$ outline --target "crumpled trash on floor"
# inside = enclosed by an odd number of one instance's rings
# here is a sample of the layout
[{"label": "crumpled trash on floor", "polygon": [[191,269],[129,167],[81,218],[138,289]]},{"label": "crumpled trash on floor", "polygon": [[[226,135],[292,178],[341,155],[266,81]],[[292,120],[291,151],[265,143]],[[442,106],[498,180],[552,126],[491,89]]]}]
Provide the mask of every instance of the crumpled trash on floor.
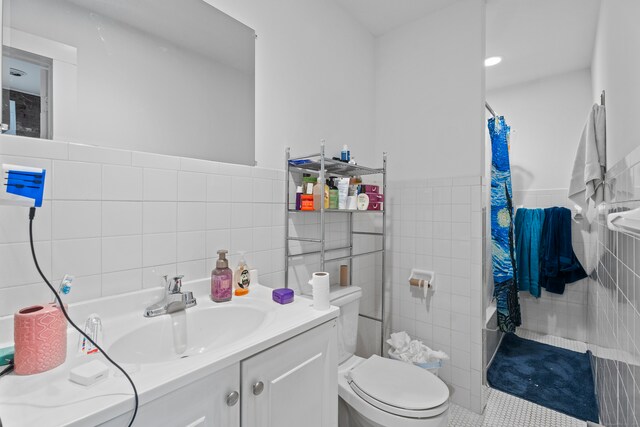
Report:
[{"label": "crumpled trash on floor", "polygon": [[393,349],[391,353],[399,359],[406,362],[417,363],[426,363],[449,359],[449,356],[445,353],[441,351],[437,351],[433,350],[418,340],[411,340],[410,336],[404,331],[391,334],[387,342]]}]

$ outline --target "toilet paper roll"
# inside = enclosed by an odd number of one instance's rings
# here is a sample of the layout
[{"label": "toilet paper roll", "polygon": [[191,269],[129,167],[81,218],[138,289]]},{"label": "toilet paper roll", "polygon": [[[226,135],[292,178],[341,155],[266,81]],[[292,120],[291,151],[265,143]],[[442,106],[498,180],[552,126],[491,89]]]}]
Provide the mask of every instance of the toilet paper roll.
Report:
[{"label": "toilet paper roll", "polygon": [[324,311],[330,309],[330,277],[328,272],[314,272],[309,283],[312,287],[313,293],[313,305],[316,310]]},{"label": "toilet paper roll", "polygon": [[65,362],[67,351],[67,340],[66,319],[57,305],[53,304],[45,304],[25,308],[14,314],[15,366],[15,375],[30,375],[50,370]]}]

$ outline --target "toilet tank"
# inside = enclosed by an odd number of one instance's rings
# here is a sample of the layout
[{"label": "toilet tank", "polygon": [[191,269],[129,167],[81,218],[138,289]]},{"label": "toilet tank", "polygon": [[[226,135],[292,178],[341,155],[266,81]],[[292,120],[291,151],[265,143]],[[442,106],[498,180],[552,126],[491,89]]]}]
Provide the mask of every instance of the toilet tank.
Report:
[{"label": "toilet tank", "polygon": [[341,287],[332,285],[330,295],[331,304],[340,308],[340,312],[337,331],[338,335],[338,362],[340,364],[350,358],[355,352],[357,339],[359,307],[362,291],[360,287],[355,286]]}]

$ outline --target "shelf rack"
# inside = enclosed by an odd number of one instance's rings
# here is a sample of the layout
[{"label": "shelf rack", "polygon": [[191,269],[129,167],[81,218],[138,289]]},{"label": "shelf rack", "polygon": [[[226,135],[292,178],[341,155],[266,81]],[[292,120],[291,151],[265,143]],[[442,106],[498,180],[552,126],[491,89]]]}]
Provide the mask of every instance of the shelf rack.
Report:
[{"label": "shelf rack", "polygon": [[[383,153],[383,168],[372,168],[359,165],[353,165],[326,157],[324,141],[320,144],[320,152],[300,157],[291,157],[291,149],[287,147],[285,165],[287,172],[285,191],[285,207],[287,220],[285,227],[285,287],[289,287],[289,260],[293,258],[309,255],[319,255],[321,270],[325,272],[327,263],[349,260],[349,284],[353,283],[353,259],[380,253],[382,258],[380,285],[381,289],[381,303],[380,318],[360,313],[361,317],[380,322],[380,355],[384,357],[385,305],[384,281],[386,264],[385,259],[386,237],[386,209],[384,203],[381,211],[334,209],[325,209],[323,203],[319,211],[302,211],[291,209],[289,197],[291,175],[306,173],[317,176],[319,182],[324,183],[327,178],[336,177],[348,177],[370,175],[382,175],[382,193],[386,196],[386,175],[387,153]],[[348,216],[348,223],[349,245],[336,248],[326,248],[326,213],[342,213]],[[289,216],[294,215],[314,214],[320,213],[320,238],[290,237],[289,232]],[[354,215],[382,215],[382,232],[354,231]],[[356,254],[353,250],[354,235],[376,236],[381,238],[381,249]],[[292,254],[289,245],[290,241],[296,241],[319,244],[321,249]],[[327,258],[327,253],[348,250],[350,255]],[[307,161],[306,163],[293,165],[291,161]]]}]

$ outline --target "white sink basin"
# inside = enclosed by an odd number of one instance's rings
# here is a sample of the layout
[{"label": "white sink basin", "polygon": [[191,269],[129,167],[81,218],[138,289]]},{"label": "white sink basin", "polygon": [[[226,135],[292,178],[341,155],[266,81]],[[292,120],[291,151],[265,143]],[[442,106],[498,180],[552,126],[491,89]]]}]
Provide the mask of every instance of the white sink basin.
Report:
[{"label": "white sink basin", "polygon": [[257,330],[267,317],[267,312],[257,307],[245,306],[222,306],[211,307],[196,307],[168,315],[163,315],[155,318],[145,319],[145,323],[115,340],[108,348],[108,352],[113,359],[123,363],[139,364],[160,363],[205,353],[220,346],[227,345],[244,338]]}]

